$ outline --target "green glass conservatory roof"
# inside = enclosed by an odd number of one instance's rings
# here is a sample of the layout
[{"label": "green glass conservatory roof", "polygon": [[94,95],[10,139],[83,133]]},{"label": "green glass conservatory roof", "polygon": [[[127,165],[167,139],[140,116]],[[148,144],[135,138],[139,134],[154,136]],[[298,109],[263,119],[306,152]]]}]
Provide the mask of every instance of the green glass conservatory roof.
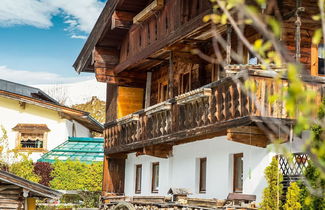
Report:
[{"label": "green glass conservatory roof", "polygon": [[96,138],[74,137],[69,137],[68,140],[63,143],[52,150],[43,155],[37,162],[47,162],[52,163],[58,160],[64,161],[69,160],[74,160],[89,163],[103,161],[104,155],[104,148],[103,150],[104,138]]}]

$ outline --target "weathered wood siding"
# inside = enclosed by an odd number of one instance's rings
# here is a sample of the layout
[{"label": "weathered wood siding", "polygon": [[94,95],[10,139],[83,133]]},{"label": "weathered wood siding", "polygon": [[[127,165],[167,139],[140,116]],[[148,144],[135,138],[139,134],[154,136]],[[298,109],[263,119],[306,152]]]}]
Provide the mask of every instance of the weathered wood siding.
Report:
[{"label": "weathered wood siding", "polygon": [[4,183],[0,182],[0,208],[1,210],[14,209],[23,210],[24,208],[24,201],[22,189],[14,185]]}]

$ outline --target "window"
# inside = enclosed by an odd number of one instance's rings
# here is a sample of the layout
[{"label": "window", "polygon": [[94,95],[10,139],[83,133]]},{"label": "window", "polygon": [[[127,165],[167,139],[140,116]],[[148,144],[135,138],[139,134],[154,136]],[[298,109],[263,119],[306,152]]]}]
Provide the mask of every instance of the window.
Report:
[{"label": "window", "polygon": [[239,153],[241,154],[234,154],[234,158],[233,170],[234,168],[233,175],[233,191],[236,193],[241,193],[243,188],[243,153]]},{"label": "window", "polygon": [[136,165],[136,171],[135,186],[135,192],[136,194],[140,194],[141,192],[141,187],[142,171],[142,165],[140,164],[141,165]]},{"label": "window", "polygon": [[247,64],[251,65],[255,65],[259,64],[257,57],[252,53],[249,51],[248,52],[248,56],[247,54],[248,59],[247,60]]},{"label": "window", "polygon": [[159,82],[158,97],[158,102],[162,102],[167,100],[168,98],[168,85],[167,81],[163,81],[165,82]]},{"label": "window", "polygon": [[200,170],[199,177],[199,193],[205,193],[206,191],[206,173],[207,159],[205,158],[200,158],[200,163],[199,172]]},{"label": "window", "polygon": [[18,149],[25,150],[41,150],[46,149],[47,139],[47,134],[50,130],[48,128],[45,124],[17,124],[12,130],[17,131],[17,135],[16,146]]},{"label": "window", "polygon": [[153,163],[152,166],[152,193],[158,193],[159,185],[159,163]]},{"label": "window", "polygon": [[185,73],[181,74],[180,89],[180,94],[182,94],[190,91],[191,89],[191,76],[190,72]]}]

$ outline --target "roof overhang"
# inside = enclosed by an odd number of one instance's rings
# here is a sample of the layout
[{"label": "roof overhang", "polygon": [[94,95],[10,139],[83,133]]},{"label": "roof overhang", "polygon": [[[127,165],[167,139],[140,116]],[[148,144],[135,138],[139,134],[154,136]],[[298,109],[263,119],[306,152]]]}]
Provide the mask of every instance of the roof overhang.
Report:
[{"label": "roof overhang", "polygon": [[93,131],[95,131],[101,133],[103,132],[103,125],[97,121],[87,112],[60,105],[51,103],[50,102],[37,99],[5,91],[1,90],[0,91],[0,97],[2,97],[18,101],[22,103],[30,104],[41,107],[47,109],[53,110],[59,112],[61,117],[67,119],[71,120],[75,120],[86,127]]},{"label": "roof overhang", "polygon": [[22,188],[25,190],[29,191],[32,194],[38,197],[40,197],[56,199],[60,198],[62,195],[62,193],[40,184],[32,182],[22,178],[10,173],[0,170],[0,180],[3,182],[9,183]]}]

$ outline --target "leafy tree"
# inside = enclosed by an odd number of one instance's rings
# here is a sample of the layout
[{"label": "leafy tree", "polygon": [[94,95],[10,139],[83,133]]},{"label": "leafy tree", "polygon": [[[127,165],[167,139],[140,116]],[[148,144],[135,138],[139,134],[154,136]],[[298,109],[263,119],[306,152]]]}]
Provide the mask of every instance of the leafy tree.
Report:
[{"label": "leafy tree", "polygon": [[79,161],[67,161],[65,162],[61,161],[57,161],[52,165],[53,169],[50,175],[54,178],[50,182],[50,186],[55,189],[74,190],[97,191],[101,191],[102,179],[102,162],[90,164],[83,163]]},{"label": "leafy tree", "polygon": [[263,198],[260,209],[263,210],[272,210],[281,209],[282,204],[280,198],[281,194],[282,196],[282,191],[283,187],[281,183],[283,179],[283,177],[278,167],[278,160],[274,157],[272,161],[268,167],[266,167],[265,172],[264,172],[268,186],[264,189],[263,194]]},{"label": "leafy tree", "polygon": [[46,186],[49,186],[49,182],[54,178],[51,175],[51,173],[53,169],[50,163],[44,162],[37,162],[35,163],[34,164],[34,173],[41,177],[41,181],[40,179],[39,183],[44,185]]},{"label": "leafy tree", "polygon": [[318,168],[313,165],[310,161],[309,164],[306,169],[305,171],[305,175],[306,183],[308,183],[309,187],[306,186],[304,182],[301,182],[300,185],[301,190],[300,195],[300,202],[302,205],[302,209],[304,210],[325,209],[325,195],[324,191],[325,187],[325,181],[324,177],[321,176],[321,173]]},{"label": "leafy tree", "polygon": [[296,182],[292,182],[289,187],[286,196],[286,202],[284,206],[283,207],[284,210],[299,210],[301,209],[301,205],[299,201],[300,189],[297,183]]},{"label": "leafy tree", "polygon": [[29,159],[27,155],[20,154],[21,158],[21,160],[10,165],[9,167],[9,171],[14,174],[18,176],[28,180],[34,182],[38,183],[41,179],[39,176],[34,173],[34,166],[32,160]]}]

